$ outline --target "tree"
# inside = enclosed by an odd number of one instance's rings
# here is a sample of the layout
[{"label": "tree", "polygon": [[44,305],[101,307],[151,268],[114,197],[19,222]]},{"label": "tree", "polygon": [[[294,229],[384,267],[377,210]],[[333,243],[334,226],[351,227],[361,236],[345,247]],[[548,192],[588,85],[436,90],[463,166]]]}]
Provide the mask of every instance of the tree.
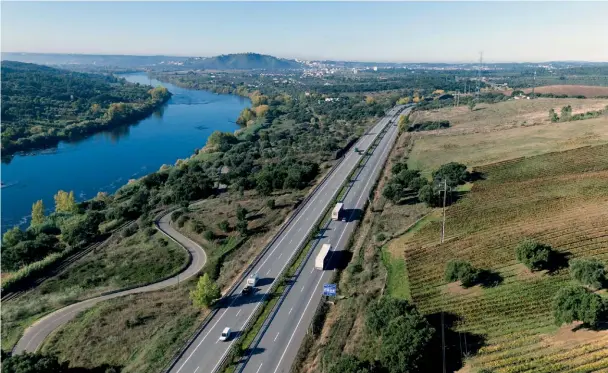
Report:
[{"label": "tree", "polygon": [[190,292],[190,297],[193,302],[195,306],[201,307],[208,308],[213,302],[221,297],[221,293],[218,286],[210,279],[206,272],[203,276],[199,277],[196,288]]},{"label": "tree", "polygon": [[55,211],[58,212],[76,213],[78,210],[74,197],[73,191],[67,192],[61,190],[56,193],[54,197],[55,205]]},{"label": "tree", "polygon": [[579,259],[572,259],[569,264],[572,278],[578,281],[584,285],[590,286],[592,289],[597,290],[603,287],[606,280],[606,276],[604,264],[600,261],[596,259],[586,259],[583,258]]},{"label": "tree", "polygon": [[420,177],[416,177],[411,180],[408,184],[408,188],[418,193],[421,188],[428,184],[426,179]]},{"label": "tree", "polygon": [[559,120],[559,118],[557,114],[553,108],[549,110],[549,118],[552,123],[558,122]]},{"label": "tree", "polygon": [[64,242],[65,242],[72,246],[78,246],[92,241],[99,233],[99,224],[104,221],[104,216],[100,212],[94,211],[89,211],[84,215],[75,217],[67,221],[60,231],[62,231],[61,236]]},{"label": "tree", "polygon": [[591,292],[580,286],[575,286],[561,289],[554,298],[553,307],[555,321],[558,326],[564,323],[570,323],[574,321],[582,321],[585,326],[592,327],[597,327],[601,321],[605,321],[608,308],[607,301],[603,299],[600,295]]},{"label": "tree", "polygon": [[417,364],[423,352],[428,344],[431,340],[435,330],[429,325],[425,318],[418,313],[415,308],[410,311],[391,320],[388,325],[382,336],[382,342],[380,346],[379,359],[383,367],[387,369],[389,373],[407,373],[417,371]]},{"label": "tree", "polygon": [[247,210],[240,205],[237,204],[236,211],[236,216],[238,220],[246,220],[246,216],[248,212]]},{"label": "tree", "polygon": [[467,105],[471,112],[472,111],[473,111],[476,105],[476,104],[474,100],[470,100]]},{"label": "tree", "polygon": [[516,254],[517,260],[524,264],[531,270],[539,270],[547,267],[550,261],[551,253],[551,247],[547,245],[539,243],[531,239],[525,239],[516,247]]},{"label": "tree", "polygon": [[469,262],[462,260],[452,260],[447,263],[445,273],[445,277],[446,281],[450,282],[461,281],[462,287],[467,288],[473,286],[476,284],[479,278],[479,270],[472,266]]},{"label": "tree", "polygon": [[408,301],[387,296],[380,298],[379,302],[373,302],[367,311],[366,318],[366,324],[368,331],[377,336],[381,335],[387,328],[389,322],[397,317],[405,314],[413,308]]},{"label": "tree", "polygon": [[275,208],[276,204],[275,199],[271,199],[267,200],[266,204],[268,208],[273,209]]},{"label": "tree", "polygon": [[404,193],[404,188],[398,183],[393,180],[390,180],[386,185],[383,191],[383,196],[388,199],[392,202],[394,203],[398,203],[403,197]]},{"label": "tree", "polygon": [[397,162],[392,166],[391,171],[392,174],[395,175],[399,174],[401,171],[406,170],[408,169],[407,164],[406,162]]},{"label": "tree", "polygon": [[359,360],[356,356],[348,355],[343,353],[338,359],[329,369],[328,373],[372,373],[373,369],[370,363]]},{"label": "tree", "polygon": [[26,352],[24,353],[12,356],[6,359],[2,363],[2,373],[62,373],[68,371],[67,364],[61,364],[56,356],[53,356],[36,353],[30,353]]},{"label": "tree", "polygon": [[437,197],[434,189],[431,185],[427,184],[421,187],[418,192],[418,198],[421,202],[425,202],[429,207],[435,207],[437,204]]},{"label": "tree", "polygon": [[437,170],[432,173],[433,179],[438,182],[443,182],[443,179],[447,181],[448,186],[454,187],[465,182],[468,177],[467,166],[456,162],[451,162],[440,166]]},{"label": "tree", "polygon": [[39,200],[33,204],[32,207],[32,215],[31,224],[32,226],[41,224],[43,223],[45,218],[44,211],[45,210],[44,205],[42,200]]},{"label": "tree", "polygon": [[16,244],[27,239],[27,234],[23,231],[17,226],[15,226],[4,233],[2,240],[2,245],[4,248],[16,245]]},{"label": "tree", "polygon": [[219,221],[218,226],[222,231],[227,232],[228,232],[230,225],[229,227],[229,222],[226,220],[224,220],[220,222]]},{"label": "tree", "polygon": [[565,122],[570,120],[572,115],[572,108],[569,104],[568,106],[564,106],[561,110],[561,113],[560,120]]}]

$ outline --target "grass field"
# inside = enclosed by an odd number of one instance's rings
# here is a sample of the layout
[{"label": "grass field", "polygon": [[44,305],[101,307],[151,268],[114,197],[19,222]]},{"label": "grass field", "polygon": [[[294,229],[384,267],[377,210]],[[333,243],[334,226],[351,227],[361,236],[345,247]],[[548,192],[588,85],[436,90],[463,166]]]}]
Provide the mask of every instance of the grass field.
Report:
[{"label": "grass field", "polygon": [[[574,332],[572,325],[559,328],[554,324],[551,307],[552,297],[558,290],[571,282],[567,267],[551,273],[531,273],[515,260],[514,248],[523,237],[532,237],[571,257],[593,257],[608,262],[608,145],[601,145],[503,162],[477,168],[487,178],[476,183],[467,195],[447,210],[446,243],[436,244],[440,233],[440,222],[430,221],[414,233],[389,246],[388,251],[392,257],[405,259],[411,296],[416,305],[427,315],[434,315],[443,310],[453,325],[453,338],[448,338],[448,353],[460,356],[470,354],[467,369],[489,368],[498,373],[527,372],[585,372],[608,371],[608,330],[596,332],[583,329]],[[463,289],[456,284],[446,285],[443,276],[446,263],[455,258],[471,261],[474,266],[493,271],[502,277],[502,283],[496,287]]]},{"label": "grass field", "polygon": [[72,321],[52,335],[43,346],[42,351],[56,354],[62,361],[69,360],[72,366],[95,367],[105,364],[121,368],[122,373],[135,372],[157,373],[161,371],[177,350],[182,345],[199,325],[204,313],[191,305],[188,294],[194,279],[179,286],[152,293],[133,295],[104,302],[79,315]]},{"label": "grass field", "polygon": [[[453,161],[459,162],[472,166],[492,163],[518,157],[524,157],[537,155],[545,153],[572,149],[583,146],[608,143],[608,117],[601,117],[592,119],[534,126],[519,127],[493,131],[462,134],[451,132],[452,136],[425,135],[417,138],[408,162],[408,167],[423,170],[434,169],[443,164]],[[491,119],[487,122],[479,123],[480,129],[486,129],[493,126]],[[444,130],[447,135],[450,130]],[[498,118],[495,114],[491,118]]]},{"label": "grass field", "polygon": [[78,301],[98,295],[103,292],[155,281],[178,272],[187,261],[187,254],[183,249],[157,232],[153,227],[132,236],[111,242],[106,246],[85,256],[68,267],[63,273],[44,282],[33,290],[14,300],[2,304],[2,349],[10,349],[16,343],[23,330],[35,320],[47,313]]}]

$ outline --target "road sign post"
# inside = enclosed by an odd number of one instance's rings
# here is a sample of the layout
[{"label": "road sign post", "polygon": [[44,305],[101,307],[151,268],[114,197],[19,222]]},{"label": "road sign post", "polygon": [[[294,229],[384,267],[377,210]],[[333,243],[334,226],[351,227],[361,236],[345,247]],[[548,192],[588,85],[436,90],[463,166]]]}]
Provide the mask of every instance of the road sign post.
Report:
[{"label": "road sign post", "polygon": [[324,284],[323,287],[323,295],[335,297],[337,293],[337,291],[336,284]]}]

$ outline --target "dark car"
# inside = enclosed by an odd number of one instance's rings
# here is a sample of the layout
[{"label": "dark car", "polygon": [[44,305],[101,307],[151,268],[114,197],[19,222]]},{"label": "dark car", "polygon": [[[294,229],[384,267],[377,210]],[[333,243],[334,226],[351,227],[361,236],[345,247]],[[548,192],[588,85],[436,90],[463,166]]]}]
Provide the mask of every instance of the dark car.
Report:
[{"label": "dark car", "polygon": [[253,293],[254,288],[252,286],[248,285],[242,289],[241,295],[248,295],[252,293]]}]

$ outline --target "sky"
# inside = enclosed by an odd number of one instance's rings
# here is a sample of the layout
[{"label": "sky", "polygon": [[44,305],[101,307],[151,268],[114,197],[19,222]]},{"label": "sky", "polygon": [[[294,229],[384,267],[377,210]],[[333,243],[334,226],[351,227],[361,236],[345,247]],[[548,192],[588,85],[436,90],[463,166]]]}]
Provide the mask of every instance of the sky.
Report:
[{"label": "sky", "polygon": [[562,60],[608,61],[608,33],[605,28],[608,2],[514,2],[496,1],[474,2],[187,2],[63,2],[1,1],[1,48],[3,52],[15,52],[206,56],[245,52],[263,53],[286,58],[389,62],[474,62],[482,51],[486,62],[533,62]]}]

